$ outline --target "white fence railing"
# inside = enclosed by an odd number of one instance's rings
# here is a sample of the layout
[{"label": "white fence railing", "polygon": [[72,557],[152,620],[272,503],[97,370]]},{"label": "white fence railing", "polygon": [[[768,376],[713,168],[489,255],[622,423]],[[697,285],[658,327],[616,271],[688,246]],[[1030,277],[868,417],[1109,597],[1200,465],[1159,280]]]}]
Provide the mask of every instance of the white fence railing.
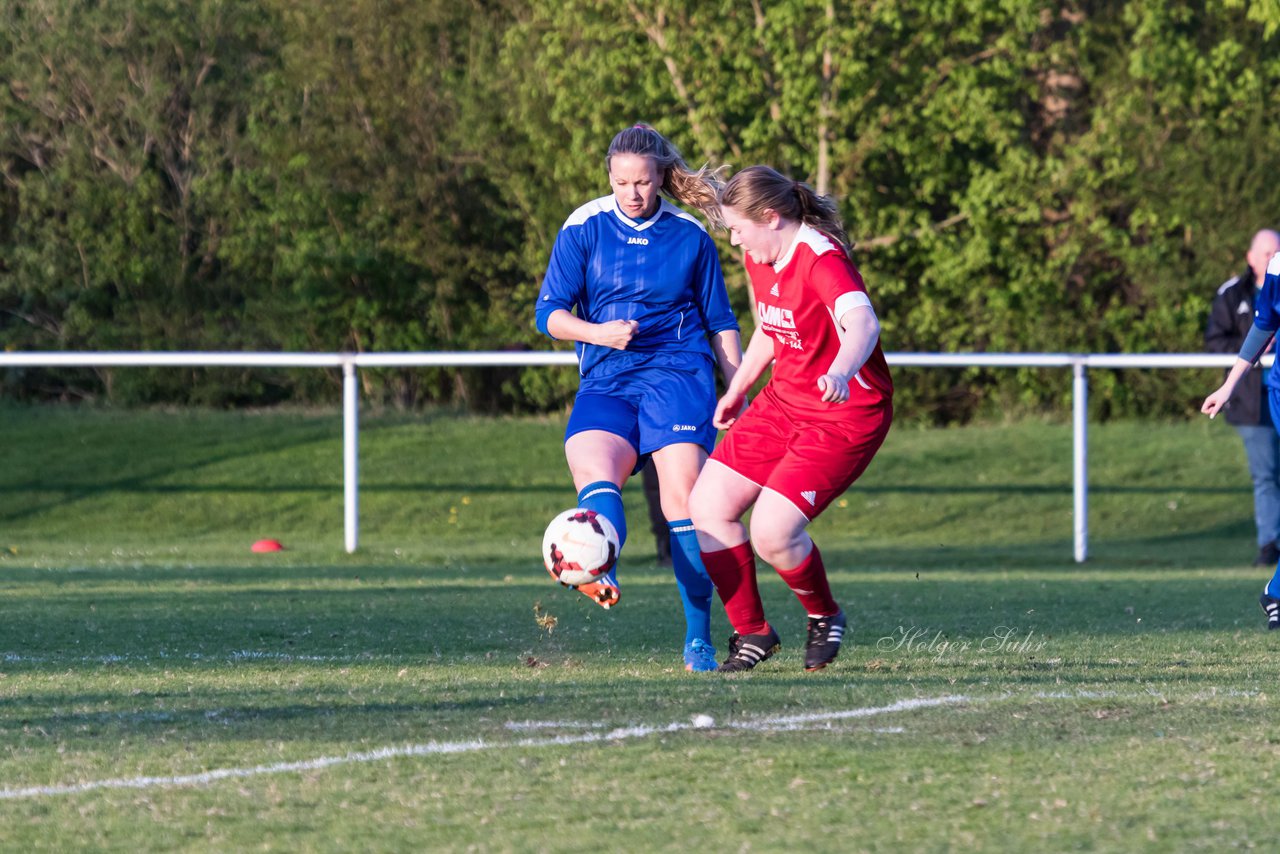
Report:
[{"label": "white fence railing", "polygon": [[[359,535],[359,437],[359,396],[357,372],[360,368],[412,367],[569,366],[577,364],[572,352],[326,353],[178,352],[0,352],[0,367],[65,367],[156,366],[214,367],[341,368],[343,376],[344,539],[347,553],[357,550]],[[1157,369],[1229,367],[1236,357],[1230,355],[1184,354],[954,353],[887,353],[889,365],[907,367],[1017,367],[1071,368],[1073,377],[1073,483],[1074,556],[1077,563],[1087,560],[1088,543],[1087,438],[1088,369]]]}]

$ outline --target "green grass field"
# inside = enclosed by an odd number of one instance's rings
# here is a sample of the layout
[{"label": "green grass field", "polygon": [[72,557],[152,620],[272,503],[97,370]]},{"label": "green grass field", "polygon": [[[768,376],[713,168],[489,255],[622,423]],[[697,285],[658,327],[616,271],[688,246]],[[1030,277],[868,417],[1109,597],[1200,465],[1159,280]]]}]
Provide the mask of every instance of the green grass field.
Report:
[{"label": "green grass field", "polygon": [[[812,527],[852,624],[837,664],[815,675],[801,670],[804,614],[773,575],[761,576],[767,611],[783,636],[783,653],[746,676],[687,675],[680,666],[681,617],[672,579],[655,565],[638,482],[627,489],[632,533],[622,568],[624,602],[610,613],[549,582],[537,556],[544,521],[573,502],[555,419],[484,420],[447,414],[366,417],[362,433],[361,550],[342,551],[341,427],[337,413],[169,413],[2,407],[0,420],[0,849],[711,851],[1188,850],[1275,846],[1264,808],[1280,747],[1275,708],[1276,650],[1255,600],[1269,571],[1252,568],[1251,496],[1239,442],[1225,424],[1200,422],[1096,425],[1091,434],[1091,561],[1072,562],[1070,427],[1032,422],[939,431],[896,429],[864,479]],[[271,536],[286,543],[282,554],[250,554],[250,543]],[[729,633],[717,607],[716,638]]]}]

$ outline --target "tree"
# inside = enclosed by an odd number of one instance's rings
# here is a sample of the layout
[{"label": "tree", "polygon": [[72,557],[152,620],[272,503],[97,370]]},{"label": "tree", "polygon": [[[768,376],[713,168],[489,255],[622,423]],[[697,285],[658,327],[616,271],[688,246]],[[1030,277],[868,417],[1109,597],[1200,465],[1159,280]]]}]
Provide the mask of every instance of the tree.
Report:
[{"label": "tree", "polygon": [[[0,40],[0,170],[8,201],[8,226],[0,237],[4,263],[0,270],[0,332],[7,347],[75,349],[173,349],[196,346],[210,334],[235,342],[234,296],[218,289],[217,249],[226,219],[202,204],[200,183],[235,166],[237,128],[243,114],[240,96],[264,62],[269,21],[254,8],[211,1],[194,7],[168,0],[87,5],[60,0],[3,4]],[[184,377],[136,371],[101,373],[109,394],[147,399],[181,392]],[[67,390],[89,394],[89,386],[72,381]]]}]

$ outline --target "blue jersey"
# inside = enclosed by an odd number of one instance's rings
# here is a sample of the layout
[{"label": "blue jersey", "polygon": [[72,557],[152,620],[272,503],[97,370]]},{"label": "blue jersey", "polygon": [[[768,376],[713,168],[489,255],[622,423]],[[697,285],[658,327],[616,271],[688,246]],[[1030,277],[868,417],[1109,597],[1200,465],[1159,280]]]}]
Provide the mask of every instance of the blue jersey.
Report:
[{"label": "blue jersey", "polygon": [[[1268,332],[1274,332],[1280,329],[1280,305],[1276,304],[1280,297],[1280,252],[1271,258],[1267,268],[1262,288],[1255,302],[1254,325],[1259,328]],[[1280,371],[1273,368],[1266,376],[1266,384],[1273,388],[1280,388]]]},{"label": "blue jersey", "polygon": [[555,310],[565,309],[594,324],[620,319],[638,321],[638,332],[625,351],[575,342],[582,376],[602,376],[646,364],[678,365],[703,363],[712,356],[707,336],[739,327],[729,304],[716,247],[699,220],[663,199],[655,215],[643,221],[632,220],[618,209],[613,194],[582,206],[569,217],[556,238],[536,309],[537,328],[548,336],[547,320]]}]

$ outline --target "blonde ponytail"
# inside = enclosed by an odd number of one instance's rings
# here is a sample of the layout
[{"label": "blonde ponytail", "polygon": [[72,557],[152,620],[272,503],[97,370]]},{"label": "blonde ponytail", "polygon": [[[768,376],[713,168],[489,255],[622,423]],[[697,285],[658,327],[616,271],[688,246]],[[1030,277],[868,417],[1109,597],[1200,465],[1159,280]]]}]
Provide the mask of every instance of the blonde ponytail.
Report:
[{"label": "blonde ponytail", "polygon": [[698,210],[716,227],[724,226],[719,209],[719,193],[723,186],[722,172],[724,167],[712,168],[705,166],[695,171],[688,166],[673,143],[649,125],[637,124],[618,133],[611,142],[606,157],[606,171],[610,166],[613,156],[620,154],[632,154],[651,158],[663,177],[661,191],[676,201]]}]

